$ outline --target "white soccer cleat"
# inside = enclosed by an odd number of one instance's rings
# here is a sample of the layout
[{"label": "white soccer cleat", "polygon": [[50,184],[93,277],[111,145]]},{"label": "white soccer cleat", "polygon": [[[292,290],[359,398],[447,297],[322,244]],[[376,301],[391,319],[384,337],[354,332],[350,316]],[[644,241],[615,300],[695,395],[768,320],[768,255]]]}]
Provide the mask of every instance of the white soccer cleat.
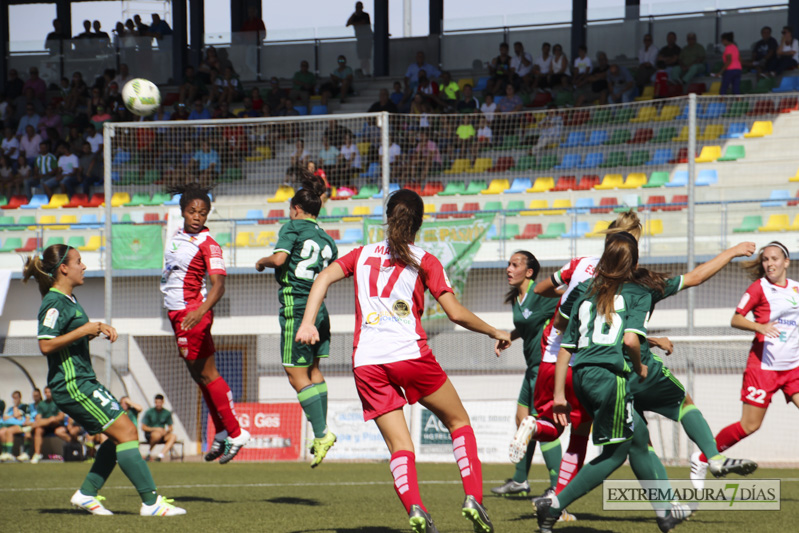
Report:
[{"label": "white soccer cleat", "polygon": [[5,452],[1,453],[0,454],[0,462],[14,462],[17,460],[16,459],[12,454]]},{"label": "white soccer cleat", "polygon": [[700,490],[704,489],[706,476],[708,468],[708,463],[700,460],[701,452],[694,452],[691,456],[690,463],[691,469],[690,478],[695,489]]},{"label": "white soccer cleat", "polygon": [[75,507],[86,511],[92,514],[106,516],[114,514],[104,507],[101,502],[101,501],[106,499],[100,495],[94,496],[89,496],[81,493],[80,489],[78,489],[71,498],[70,503]]},{"label": "white soccer cleat", "polygon": [[140,516],[172,516],[185,515],[186,511],[185,509],[172,505],[174,500],[165,498],[159,495],[155,503],[151,505],[142,504],[140,512]]},{"label": "white soccer cleat", "polygon": [[43,459],[43,455],[41,454],[34,454],[30,460],[31,464],[37,464]]},{"label": "white soccer cleat", "polygon": [[28,453],[24,452],[21,453],[21,454],[16,457],[17,461],[22,462],[26,462],[30,460],[31,458]]},{"label": "white soccer cleat", "polygon": [[536,419],[532,416],[527,416],[521,422],[510,444],[509,453],[510,461],[515,464],[519,463],[523,459],[528,447],[530,441],[534,436],[537,428]]},{"label": "white soccer cleat", "polygon": [[250,440],[250,433],[242,428],[240,431],[240,435],[234,438],[228,437],[226,441],[227,446],[223,454],[219,459],[219,464],[225,464],[231,461]]}]

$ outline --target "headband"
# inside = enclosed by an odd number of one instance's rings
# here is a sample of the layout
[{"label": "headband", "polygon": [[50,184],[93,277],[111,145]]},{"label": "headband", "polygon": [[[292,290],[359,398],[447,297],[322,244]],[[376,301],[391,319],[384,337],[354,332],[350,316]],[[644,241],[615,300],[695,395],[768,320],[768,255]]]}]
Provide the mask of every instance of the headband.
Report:
[{"label": "headband", "polygon": [[787,248],[781,243],[776,241],[773,241],[769,243],[762,249],[764,249],[771,246],[778,247],[783,253],[786,258],[790,258],[790,254]]},{"label": "headband", "polygon": [[54,275],[58,268],[64,261],[68,255],[69,251],[74,247],[68,245],[65,253],[55,266],[54,266],[48,274],[50,277],[54,277]]}]

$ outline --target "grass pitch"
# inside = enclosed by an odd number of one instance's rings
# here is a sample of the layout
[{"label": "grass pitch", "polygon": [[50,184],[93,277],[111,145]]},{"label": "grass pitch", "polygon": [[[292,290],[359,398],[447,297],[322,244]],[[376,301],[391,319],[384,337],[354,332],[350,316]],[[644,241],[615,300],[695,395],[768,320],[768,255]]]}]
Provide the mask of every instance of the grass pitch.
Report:
[{"label": "grass pitch", "polygon": [[[393,489],[387,463],[327,463],[312,471],[306,463],[236,463],[225,465],[193,463],[154,463],[150,465],[160,492],[188,510],[184,517],[160,518],[138,516],[140,499],[118,468],[100,493],[107,498],[105,505],[116,514],[112,517],[93,516],[70,507],[69,499],[89,469],[89,464],[0,464],[0,514],[3,532],[153,532],[262,531],[273,533],[329,532],[334,533],[392,533],[409,531],[406,515]],[[701,511],[676,529],[688,533],[727,533],[761,531],[772,533],[796,531],[799,523],[799,471],[790,469],[760,469],[755,477],[782,479],[782,511],[739,512]],[[470,522],[460,516],[463,491],[455,464],[419,464],[418,468],[421,494],[441,532],[472,532]],[[568,533],[591,532],[658,532],[652,512],[610,512],[601,510],[601,490],[595,490],[568,509],[578,517],[579,522],[558,524],[556,530]],[[483,465],[486,505],[498,533],[532,532],[538,529],[529,499],[498,498],[490,495],[490,489],[513,472],[509,465]],[[544,467],[534,466],[530,478],[534,494],[544,492]],[[668,468],[670,477],[687,477],[687,468]],[[631,479],[633,473],[625,465],[613,477]]]}]

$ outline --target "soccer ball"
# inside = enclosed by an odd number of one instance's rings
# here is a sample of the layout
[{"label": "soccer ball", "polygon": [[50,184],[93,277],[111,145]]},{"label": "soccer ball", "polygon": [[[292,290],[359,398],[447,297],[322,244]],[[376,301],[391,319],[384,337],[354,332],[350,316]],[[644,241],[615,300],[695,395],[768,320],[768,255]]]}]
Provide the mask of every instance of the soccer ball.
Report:
[{"label": "soccer ball", "polygon": [[142,78],[137,78],[129,81],[125,84],[122,90],[122,98],[127,109],[132,113],[139,116],[147,116],[155,112],[161,103],[161,99],[160,92],[156,85],[150,81]]}]

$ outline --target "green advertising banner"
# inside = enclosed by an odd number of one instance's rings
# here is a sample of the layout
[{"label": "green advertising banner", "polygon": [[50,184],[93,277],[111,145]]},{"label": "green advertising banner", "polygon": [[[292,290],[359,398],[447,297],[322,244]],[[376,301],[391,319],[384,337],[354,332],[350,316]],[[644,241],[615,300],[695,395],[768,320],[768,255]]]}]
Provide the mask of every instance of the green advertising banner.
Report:
[{"label": "green advertising banner", "polygon": [[[464,219],[449,219],[424,222],[417,237],[416,245],[437,257],[443,265],[451,282],[456,297],[461,301],[468,272],[488,230],[493,223],[495,215],[491,214],[479,214],[472,218]],[[384,240],[384,226],[380,219],[365,219],[364,226],[365,243],[374,243]],[[423,318],[428,319],[445,317],[444,313],[437,302],[428,293],[426,297],[425,310]]]},{"label": "green advertising banner", "polygon": [[158,225],[138,225],[121,224],[112,226],[112,236],[113,240],[112,253],[112,269],[161,269],[163,265],[163,248],[162,227]]}]

